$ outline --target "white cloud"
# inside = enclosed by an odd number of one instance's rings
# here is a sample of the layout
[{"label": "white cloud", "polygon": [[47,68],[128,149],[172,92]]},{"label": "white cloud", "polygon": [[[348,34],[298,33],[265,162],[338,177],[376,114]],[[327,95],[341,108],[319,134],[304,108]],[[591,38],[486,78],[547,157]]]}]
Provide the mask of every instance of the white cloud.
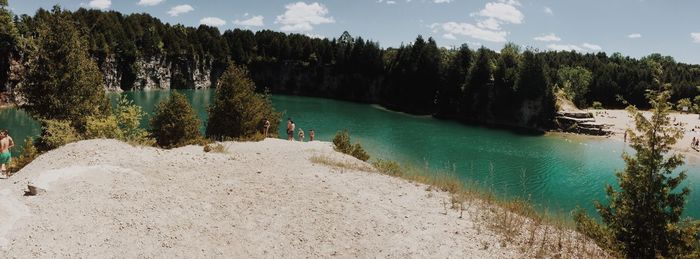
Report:
[{"label": "white cloud", "polygon": [[498,19],[499,20],[515,24],[521,24],[525,16],[512,4],[508,3],[499,2],[493,3],[487,3],[484,9],[480,10],[478,14],[480,16]]},{"label": "white cloud", "polygon": [[163,2],[165,0],[140,0],[138,3],[138,5],[145,6],[154,6],[159,4]]},{"label": "white cloud", "polygon": [[537,41],[550,42],[557,42],[561,41],[561,38],[557,36],[553,33],[551,33],[544,35],[533,38]]},{"label": "white cloud", "polygon": [[453,34],[447,33],[445,34],[443,34],[443,38],[450,40],[456,40],[456,38]]},{"label": "white cloud", "polygon": [[392,0],[388,0],[390,1],[386,1],[386,4],[391,5],[396,4],[396,2]]},{"label": "white cloud", "polygon": [[583,50],[582,48],[576,45],[568,44],[550,44],[546,47],[552,50],[559,51],[577,51],[582,52]]},{"label": "white cloud", "polygon": [[472,24],[466,23],[447,22],[447,23],[442,24],[442,28],[447,34],[451,34],[453,36],[458,35],[462,35],[471,37],[482,40],[494,42],[505,42],[508,33],[504,31],[495,31],[481,28]]},{"label": "white cloud", "polygon": [[433,2],[438,4],[445,3],[450,3],[454,0],[433,0]]},{"label": "white cloud", "polygon": [[500,28],[501,22],[494,18],[489,18],[478,22],[477,25],[478,27],[491,30],[500,30]]},{"label": "white cloud", "polygon": [[602,47],[598,45],[594,44],[587,43],[583,43],[582,45],[583,47],[594,51],[598,51],[602,50]]},{"label": "white cloud", "polygon": [[549,7],[544,7],[544,12],[549,15],[553,15],[553,10]]},{"label": "white cloud", "polygon": [[275,23],[282,24],[281,30],[287,32],[308,32],[313,30],[313,26],[322,24],[333,23],[336,21],[331,17],[327,17],[329,10],[323,5],[318,3],[308,4],[301,2],[285,5],[286,10],[284,14],[277,16]]},{"label": "white cloud", "polygon": [[93,0],[88,3],[88,5],[91,9],[92,8],[104,10],[110,8],[111,4],[111,0]]},{"label": "white cloud", "polygon": [[205,17],[200,20],[200,24],[211,26],[219,27],[220,26],[226,25],[226,21],[220,18],[216,17]]},{"label": "white cloud", "polygon": [[696,33],[691,33],[691,37],[695,43],[700,43],[700,32],[694,32]]},{"label": "white cloud", "polygon": [[627,38],[636,39],[636,38],[640,38],[643,36],[639,33],[635,33],[627,35]]},{"label": "white cloud", "polygon": [[178,5],[173,7],[167,12],[169,15],[174,17],[179,15],[193,11],[194,9],[191,5],[185,4],[183,5]]},{"label": "white cloud", "polygon": [[245,20],[236,20],[232,22],[237,25],[246,26],[257,27],[264,26],[264,17],[260,15],[257,15]]}]

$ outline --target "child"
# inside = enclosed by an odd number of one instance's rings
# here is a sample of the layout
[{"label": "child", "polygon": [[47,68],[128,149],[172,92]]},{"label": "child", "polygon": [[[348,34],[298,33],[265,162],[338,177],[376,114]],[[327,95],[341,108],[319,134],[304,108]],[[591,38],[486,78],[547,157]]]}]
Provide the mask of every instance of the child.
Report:
[{"label": "child", "polygon": [[298,133],[299,139],[299,141],[303,142],[304,140],[304,133],[303,129],[300,128]]}]

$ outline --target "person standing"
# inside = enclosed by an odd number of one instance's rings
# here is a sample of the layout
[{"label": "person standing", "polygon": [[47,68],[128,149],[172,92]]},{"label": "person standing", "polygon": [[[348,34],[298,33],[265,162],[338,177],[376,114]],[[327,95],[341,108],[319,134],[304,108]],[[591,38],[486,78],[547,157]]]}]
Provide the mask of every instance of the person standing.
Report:
[{"label": "person standing", "polygon": [[14,147],[14,143],[13,139],[9,135],[9,130],[3,129],[0,133],[0,170],[3,175],[7,175],[7,168],[11,160],[11,155],[10,148]]},{"label": "person standing", "polygon": [[294,141],[294,136],[295,128],[296,126],[294,121],[292,119],[291,124],[291,130],[289,134],[290,138],[290,140]]},{"label": "person standing", "polygon": [[309,134],[310,140],[308,141],[314,141],[315,137],[315,133],[313,129],[312,129],[310,131],[309,129]]},{"label": "person standing", "polygon": [[291,118],[288,118],[287,128],[287,132],[288,140],[293,140],[293,123]]},{"label": "person standing", "polygon": [[303,129],[300,128],[298,132],[299,140],[300,142],[304,142],[304,133]]},{"label": "person standing", "polygon": [[269,135],[270,121],[268,119],[264,119],[264,136],[265,138],[269,137]]}]

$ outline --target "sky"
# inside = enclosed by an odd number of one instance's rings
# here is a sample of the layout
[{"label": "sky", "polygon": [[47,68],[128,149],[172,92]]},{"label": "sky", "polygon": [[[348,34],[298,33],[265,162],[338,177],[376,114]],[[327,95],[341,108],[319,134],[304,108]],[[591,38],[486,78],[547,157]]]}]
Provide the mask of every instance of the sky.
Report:
[{"label": "sky", "polygon": [[330,38],[339,37],[343,31],[349,31],[351,35],[379,42],[382,47],[397,47],[404,43],[411,43],[418,35],[434,38],[441,47],[458,46],[465,43],[473,47],[485,46],[498,51],[508,42],[540,50],[575,50],[579,52],[594,52],[619,53],[637,58],[654,53],[671,56],[681,62],[700,65],[700,0],[540,0],[313,0],[309,1],[281,0],[39,0],[9,0],[11,10],[16,14],[33,14],[41,7],[48,9],[57,4],[66,9],[74,10],[82,7],[106,10],[114,10],[124,13],[148,13],[168,23],[195,26],[203,24],[219,27],[222,31],[235,28],[251,29],[255,31],[265,29]]}]

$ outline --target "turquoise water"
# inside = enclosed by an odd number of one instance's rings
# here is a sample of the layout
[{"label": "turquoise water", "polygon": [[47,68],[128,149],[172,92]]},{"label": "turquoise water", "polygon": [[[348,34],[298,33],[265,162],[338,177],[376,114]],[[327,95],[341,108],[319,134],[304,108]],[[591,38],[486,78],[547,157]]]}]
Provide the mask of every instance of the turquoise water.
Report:
[{"label": "turquoise water", "polygon": [[[533,136],[517,134],[509,131],[467,126],[458,123],[438,120],[423,116],[413,116],[386,110],[376,106],[323,99],[291,96],[272,96],[276,109],[286,112],[280,126],[280,136],[285,136],[286,118],[291,116],[298,127],[306,131],[314,128],[318,140],[330,141],[338,130],[347,129],[354,141],[360,141],[368,152],[375,158],[391,159],[407,165],[422,167],[427,166],[434,170],[453,171],[466,182],[478,182],[483,187],[491,188],[504,197],[521,197],[551,211],[567,212],[579,205],[593,212],[592,200],[605,200],[604,185],[615,182],[614,172],[623,168],[624,164],[620,156],[623,151],[632,151],[629,147],[618,141],[602,138],[594,138],[566,135]],[[39,134],[38,124],[29,118],[21,111],[13,109],[0,110],[0,127],[8,127],[16,139]],[[687,184],[692,190],[686,209],[687,215],[700,219],[700,164],[694,161],[683,167],[688,170]],[[144,91],[124,93],[150,113],[156,104],[169,96],[169,91]],[[200,116],[206,120],[206,108],[214,96],[212,90],[184,90],[186,95]],[[147,118],[142,124],[147,127]]]}]

